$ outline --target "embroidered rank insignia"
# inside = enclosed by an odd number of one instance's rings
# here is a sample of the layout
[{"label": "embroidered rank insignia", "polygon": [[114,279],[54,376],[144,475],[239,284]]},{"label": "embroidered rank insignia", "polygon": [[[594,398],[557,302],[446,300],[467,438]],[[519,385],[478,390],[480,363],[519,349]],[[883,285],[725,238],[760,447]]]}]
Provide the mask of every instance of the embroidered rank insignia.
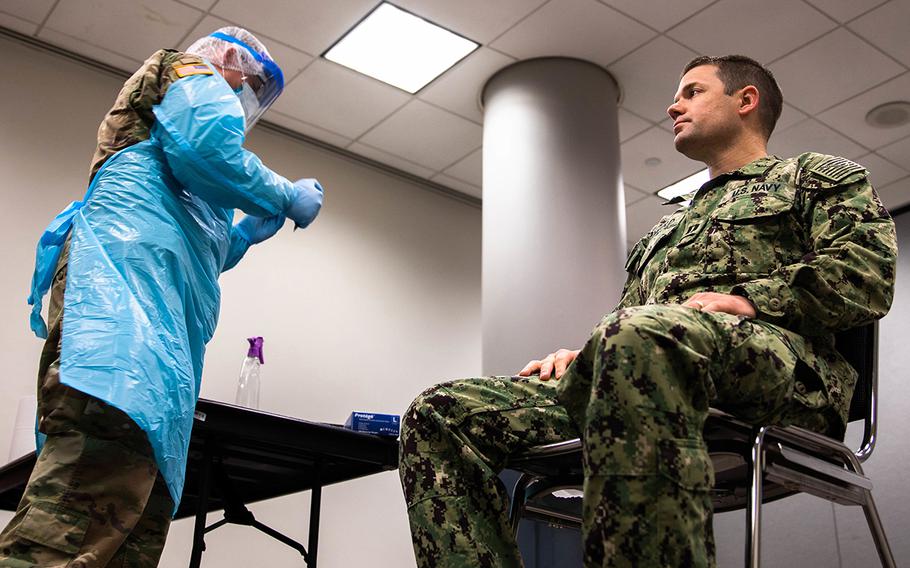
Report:
[{"label": "embroidered rank insignia", "polygon": [[190,64],[186,65],[175,66],[174,70],[178,77],[180,78],[193,75],[213,75],[213,70],[204,64]]},{"label": "embroidered rank insignia", "polygon": [[815,174],[832,182],[837,183],[843,180],[849,175],[866,170],[863,166],[841,157],[832,157],[823,161],[809,169],[810,173]]}]

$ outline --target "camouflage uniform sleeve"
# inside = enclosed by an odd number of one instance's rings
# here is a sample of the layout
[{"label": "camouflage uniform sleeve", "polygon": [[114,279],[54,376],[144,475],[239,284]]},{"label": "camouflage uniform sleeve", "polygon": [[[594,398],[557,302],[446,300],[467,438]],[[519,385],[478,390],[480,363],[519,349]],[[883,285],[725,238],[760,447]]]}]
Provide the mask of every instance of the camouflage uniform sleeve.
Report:
[{"label": "camouflage uniform sleeve", "polygon": [[97,136],[97,144],[90,168],[90,179],[92,179],[105,161],[118,151],[149,138],[151,128],[155,121],[152,109],[155,105],[159,104],[170,85],[179,78],[176,69],[180,66],[204,63],[200,57],[169,50],[159,50],[149,57],[143,64],[124,84],[113,105],[100,124]]},{"label": "camouflage uniform sleeve", "polygon": [[[113,105],[100,124],[97,135],[97,144],[90,168],[90,179],[92,179],[105,161],[118,151],[148,138],[150,126],[154,119],[151,115],[151,104],[158,100],[157,84],[164,50],[159,50],[147,59],[143,64],[124,84]],[[153,101],[147,105],[143,113],[142,98],[149,98]]]},{"label": "camouflage uniform sleeve", "polygon": [[807,252],[798,262],[780,267],[767,277],[743,283],[733,288],[732,293],[747,297],[755,306],[759,318],[807,336],[823,335],[858,326],[882,317],[887,313],[893,298],[897,250],[894,223],[869,182],[864,168],[845,159],[806,153],[800,159],[797,182],[797,210],[804,222],[806,239],[809,245]]}]

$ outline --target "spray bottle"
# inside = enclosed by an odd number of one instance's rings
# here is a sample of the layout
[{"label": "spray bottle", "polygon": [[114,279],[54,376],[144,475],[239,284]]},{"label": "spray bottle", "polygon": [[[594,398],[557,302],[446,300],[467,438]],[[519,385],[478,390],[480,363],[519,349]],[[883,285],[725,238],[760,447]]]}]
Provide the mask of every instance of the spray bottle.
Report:
[{"label": "spray bottle", "polygon": [[236,396],[236,405],[257,409],[259,406],[260,368],[264,363],[263,350],[263,343],[264,341],[262,337],[252,337],[248,338],[249,346],[248,352],[242,364]]}]

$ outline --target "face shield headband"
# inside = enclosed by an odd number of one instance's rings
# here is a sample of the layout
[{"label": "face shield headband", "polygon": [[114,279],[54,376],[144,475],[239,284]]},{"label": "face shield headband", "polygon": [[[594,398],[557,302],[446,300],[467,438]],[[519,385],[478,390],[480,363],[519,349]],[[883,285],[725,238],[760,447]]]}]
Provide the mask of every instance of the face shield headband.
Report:
[{"label": "face shield headband", "polygon": [[246,50],[261,66],[261,73],[249,74],[259,81],[258,87],[247,78],[238,95],[243,106],[246,120],[246,130],[249,131],[252,127],[283,91],[284,83],[283,74],[280,68],[274,61],[260,53],[244,42],[232,36],[219,32],[214,32],[210,36],[239,46]]}]

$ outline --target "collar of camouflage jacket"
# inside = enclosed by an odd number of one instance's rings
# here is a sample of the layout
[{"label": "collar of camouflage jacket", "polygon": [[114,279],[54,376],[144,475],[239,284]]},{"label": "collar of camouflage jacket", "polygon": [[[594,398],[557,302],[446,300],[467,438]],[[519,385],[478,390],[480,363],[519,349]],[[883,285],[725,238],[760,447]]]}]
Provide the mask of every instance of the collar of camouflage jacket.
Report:
[{"label": "collar of camouflage jacket", "polygon": [[779,157],[772,155],[768,155],[753,161],[735,170],[721,174],[705,182],[701,187],[686,194],[678,196],[663,203],[662,205],[673,205],[680,204],[684,207],[692,200],[699,191],[706,190],[726,184],[730,179],[742,179],[760,176],[782,161]]}]

